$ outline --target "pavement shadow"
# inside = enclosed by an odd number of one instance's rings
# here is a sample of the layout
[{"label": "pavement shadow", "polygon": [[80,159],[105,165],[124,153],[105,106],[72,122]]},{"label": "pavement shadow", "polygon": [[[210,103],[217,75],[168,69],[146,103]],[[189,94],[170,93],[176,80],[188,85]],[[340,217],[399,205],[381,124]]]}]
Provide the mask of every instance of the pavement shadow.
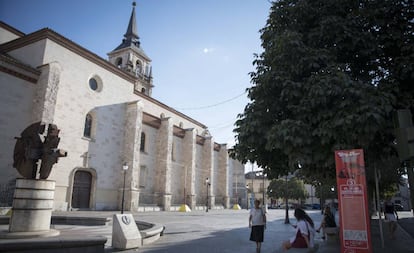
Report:
[{"label": "pavement shadow", "polygon": [[[122,251],[110,248],[105,249],[105,253],[126,252],[161,253],[185,253],[189,252],[202,253],[252,253],[256,252],[256,243],[249,240],[250,232],[250,228],[246,228],[226,229],[224,227],[222,231],[214,231],[200,230],[198,227],[193,230],[183,231],[169,231],[167,226],[163,236],[155,243],[150,245],[146,245],[141,248],[133,250]],[[262,247],[261,253],[279,253],[283,252],[281,246],[283,241],[287,240],[294,235],[295,229],[289,224],[284,224],[284,219],[279,219],[268,222],[264,240]],[[176,237],[173,243],[171,239],[174,236],[180,236],[184,238],[182,242],[177,243]],[[318,244],[324,243],[319,239],[315,239]],[[196,238],[188,240],[188,237],[192,237]]]}]

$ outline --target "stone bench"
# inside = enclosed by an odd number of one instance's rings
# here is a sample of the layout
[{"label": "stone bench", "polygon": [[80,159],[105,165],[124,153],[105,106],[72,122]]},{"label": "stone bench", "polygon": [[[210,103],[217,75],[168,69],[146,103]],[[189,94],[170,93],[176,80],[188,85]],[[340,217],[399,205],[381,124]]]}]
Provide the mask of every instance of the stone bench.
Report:
[{"label": "stone bench", "polygon": [[136,221],[136,223],[140,231],[142,239],[142,244],[145,245],[152,243],[159,239],[161,235],[162,236],[165,229],[165,226],[164,226],[160,224],[154,224],[148,223],[141,221]]}]

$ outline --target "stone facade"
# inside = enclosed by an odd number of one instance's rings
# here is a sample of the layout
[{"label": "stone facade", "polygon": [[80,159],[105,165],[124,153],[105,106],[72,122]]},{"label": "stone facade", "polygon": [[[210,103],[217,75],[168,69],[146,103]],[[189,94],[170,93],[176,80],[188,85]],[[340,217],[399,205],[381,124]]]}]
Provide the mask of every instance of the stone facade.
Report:
[{"label": "stone facade", "polygon": [[[20,175],[12,168],[14,140],[28,125],[37,121],[56,124],[59,128],[61,140],[59,147],[68,151],[68,156],[56,163],[48,180],[56,180],[54,210],[88,209],[93,210],[121,210],[121,200],[124,193],[124,209],[132,211],[146,210],[150,207],[162,210],[171,210],[185,203],[193,209],[205,207],[207,192],[205,179],[209,177],[211,184],[208,195],[212,208],[229,208],[233,193],[231,188],[234,170],[244,170],[244,166],[229,159],[226,145],[215,143],[206,126],[151,97],[152,90],[151,61],[137,44],[134,28],[129,27],[122,44],[109,54],[109,60],[105,60],[55,32],[47,28],[26,35],[0,21],[0,67],[0,142],[0,184],[5,185]],[[135,22],[135,9],[133,9],[130,22]],[[125,163],[129,169],[124,173],[122,168]],[[130,38],[132,45],[125,44]]]}]

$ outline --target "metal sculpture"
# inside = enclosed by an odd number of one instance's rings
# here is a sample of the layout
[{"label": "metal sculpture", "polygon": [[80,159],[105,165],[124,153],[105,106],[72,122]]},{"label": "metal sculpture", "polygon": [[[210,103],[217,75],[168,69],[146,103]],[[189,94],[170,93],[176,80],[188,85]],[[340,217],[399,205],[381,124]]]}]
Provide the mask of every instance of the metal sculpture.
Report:
[{"label": "metal sculpture", "polygon": [[14,160],[13,167],[16,168],[19,174],[26,178],[36,179],[39,165],[39,160],[41,160],[40,164],[39,177],[41,179],[47,179],[49,176],[53,165],[58,162],[58,157],[67,157],[67,152],[57,148],[60,140],[59,135],[59,130],[55,124],[49,124],[46,136],[43,136],[45,125],[38,122],[29,126],[22,132],[20,137],[15,137],[16,141],[14,149]]}]

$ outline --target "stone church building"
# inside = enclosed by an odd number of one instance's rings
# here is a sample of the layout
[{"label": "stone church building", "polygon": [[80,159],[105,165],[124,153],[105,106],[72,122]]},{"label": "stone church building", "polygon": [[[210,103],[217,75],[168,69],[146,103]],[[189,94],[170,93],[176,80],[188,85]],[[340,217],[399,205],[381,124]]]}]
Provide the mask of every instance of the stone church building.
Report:
[{"label": "stone church building", "polygon": [[[142,49],[137,31],[134,5],[124,38],[120,38],[121,43],[108,53],[108,61],[48,28],[45,28],[26,35],[10,25],[0,21],[0,186],[12,185],[16,177],[20,177],[13,165],[13,151],[16,139],[25,128],[38,121],[56,124],[60,130],[60,142],[59,147],[68,151],[68,156],[61,158],[54,166],[48,179],[56,181],[54,210],[120,210],[123,192],[125,201],[124,209],[131,211],[160,210],[176,210],[181,205],[186,204],[193,210],[205,209],[207,203],[212,208],[229,208],[233,205],[235,176],[244,174],[244,165],[229,158],[226,144],[215,143],[206,126],[152,97],[153,82],[151,60]],[[239,178],[238,184],[245,185]]]}]

